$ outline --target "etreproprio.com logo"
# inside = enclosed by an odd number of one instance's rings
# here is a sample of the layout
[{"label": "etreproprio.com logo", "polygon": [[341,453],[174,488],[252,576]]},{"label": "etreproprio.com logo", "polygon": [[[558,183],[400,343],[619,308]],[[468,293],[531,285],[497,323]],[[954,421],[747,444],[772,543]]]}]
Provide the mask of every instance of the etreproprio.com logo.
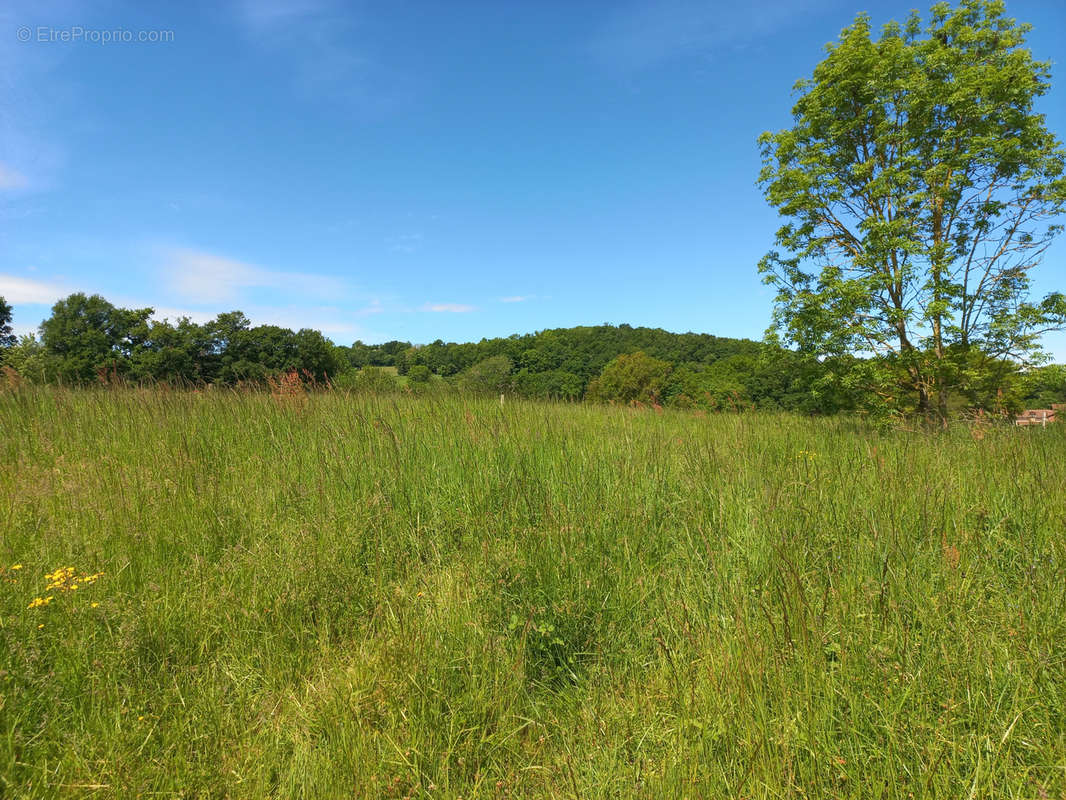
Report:
[{"label": "etreproprio.com logo", "polygon": [[136,30],[124,28],[103,29],[74,25],[65,27],[47,26],[20,26],[16,32],[17,41],[24,43],[84,43],[105,45],[110,44],[154,43],[168,43],[174,41],[174,30]]}]

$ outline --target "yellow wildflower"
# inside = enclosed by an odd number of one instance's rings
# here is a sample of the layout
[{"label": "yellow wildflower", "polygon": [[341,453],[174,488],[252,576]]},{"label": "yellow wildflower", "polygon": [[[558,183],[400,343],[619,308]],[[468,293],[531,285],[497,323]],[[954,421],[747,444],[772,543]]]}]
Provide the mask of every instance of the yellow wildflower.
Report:
[{"label": "yellow wildflower", "polygon": [[29,609],[40,607],[47,605],[52,601],[53,597],[51,595],[44,598],[38,597],[31,601],[28,607]]},{"label": "yellow wildflower", "polygon": [[92,602],[90,605],[91,608],[95,608],[99,606],[99,602]]},{"label": "yellow wildflower", "polygon": [[19,564],[14,564],[9,568],[13,571],[22,570],[23,566],[20,562]]}]

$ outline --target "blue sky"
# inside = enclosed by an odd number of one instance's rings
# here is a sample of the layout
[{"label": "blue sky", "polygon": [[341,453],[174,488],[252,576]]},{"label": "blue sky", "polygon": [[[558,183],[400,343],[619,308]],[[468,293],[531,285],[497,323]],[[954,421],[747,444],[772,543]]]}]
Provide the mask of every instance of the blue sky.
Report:
[{"label": "blue sky", "polygon": [[[203,318],[240,308],[256,322],[318,328],[338,342],[466,340],[560,326],[613,322],[759,338],[768,324],[772,297],[754,268],[779,223],[756,189],[759,132],[788,125],[792,83],[810,74],[828,42],[863,9],[880,23],[905,16],[913,2],[764,0],[757,4],[654,0],[621,3],[567,2],[343,3],[332,0],[222,0],[200,3],[8,1],[0,12],[0,292],[14,305],[17,330],[33,331],[57,298],[75,290],[100,293],[119,305],[156,308],[158,316]],[[1066,134],[1066,3],[1013,0],[1009,13],[1036,26],[1029,40],[1036,57],[1053,60],[1059,85],[1040,104],[1053,130]],[[1059,240],[1036,275],[1037,293],[1066,287],[1066,241]],[[91,42],[115,31],[169,32],[158,42]],[[1059,360],[1066,359],[1066,335],[1046,342]]]}]

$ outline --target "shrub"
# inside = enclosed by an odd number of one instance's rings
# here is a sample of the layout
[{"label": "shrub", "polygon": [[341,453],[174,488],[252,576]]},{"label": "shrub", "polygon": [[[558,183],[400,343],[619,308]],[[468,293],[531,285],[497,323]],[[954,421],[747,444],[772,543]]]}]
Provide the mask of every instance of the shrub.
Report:
[{"label": "shrub", "polygon": [[510,377],[513,366],[510,359],[502,355],[489,358],[474,365],[465,371],[459,378],[460,387],[469,391],[498,393],[511,390],[511,382]]},{"label": "shrub", "polygon": [[431,380],[432,374],[430,370],[427,366],[418,364],[409,368],[407,375],[408,381],[412,383],[425,384]]},{"label": "shrub", "polygon": [[664,384],[672,369],[672,365],[638,351],[627,355],[620,355],[606,365],[600,375],[589,384],[586,395],[587,399],[594,402],[618,402],[628,404],[636,402],[654,404],[660,401]]}]

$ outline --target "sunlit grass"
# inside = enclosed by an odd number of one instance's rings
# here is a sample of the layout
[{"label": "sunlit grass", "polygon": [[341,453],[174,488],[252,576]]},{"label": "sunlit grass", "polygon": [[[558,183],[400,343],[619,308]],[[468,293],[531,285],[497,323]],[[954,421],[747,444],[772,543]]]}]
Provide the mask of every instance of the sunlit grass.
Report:
[{"label": "sunlit grass", "polygon": [[251,394],[25,389],[0,397],[0,796],[363,797],[1059,797],[1066,791],[1066,428],[959,430],[936,436],[873,432],[854,421],[760,414],[711,416],[442,397],[356,397],[337,393],[287,399]]}]

